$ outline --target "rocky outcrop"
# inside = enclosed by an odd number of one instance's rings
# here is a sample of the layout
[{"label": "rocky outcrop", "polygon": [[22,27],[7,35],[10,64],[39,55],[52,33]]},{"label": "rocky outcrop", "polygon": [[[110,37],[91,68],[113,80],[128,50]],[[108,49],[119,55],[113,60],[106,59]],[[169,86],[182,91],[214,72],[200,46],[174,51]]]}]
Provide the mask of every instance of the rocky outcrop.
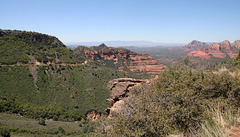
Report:
[{"label": "rocky outcrop", "polygon": [[193,57],[197,57],[197,58],[209,60],[209,59],[218,58],[223,59],[227,57],[232,59],[236,58],[237,54],[237,51],[240,46],[240,41],[238,40],[237,40],[231,45],[229,41],[227,40],[224,41],[219,43],[213,43],[208,46],[210,47],[204,48],[199,48],[195,50],[189,52],[188,55],[188,56]]},{"label": "rocky outcrop", "polygon": [[236,47],[236,48],[240,49],[240,40],[237,40],[233,42],[232,46]]},{"label": "rocky outcrop", "polygon": [[103,117],[104,115],[103,114],[98,112],[95,110],[91,110],[87,112],[86,115],[86,119],[93,121],[97,120],[99,117]]},{"label": "rocky outcrop", "polygon": [[231,45],[229,41],[227,40],[224,41],[219,43],[214,43],[210,44],[209,49],[215,49],[220,51],[220,49],[224,49],[231,50]]},{"label": "rocky outcrop", "polygon": [[124,103],[124,101],[122,99],[128,96],[127,94],[131,88],[132,88],[141,84],[142,83],[150,83],[150,81],[148,80],[142,79],[124,78],[117,78],[119,79],[110,80],[107,86],[108,90],[109,89],[111,96],[112,97],[106,100],[110,105],[112,107],[107,108],[106,111],[109,115],[108,118],[112,119],[111,118],[113,113],[119,113],[121,111],[121,107]]},{"label": "rocky outcrop", "polygon": [[195,40],[193,40],[193,41],[186,45],[185,44],[185,48],[191,48],[189,49],[194,48],[207,48],[209,45],[206,43]]},{"label": "rocky outcrop", "polygon": [[200,50],[196,50],[198,51],[193,51],[188,53],[187,55],[193,57],[197,57],[201,59],[210,59],[211,56],[204,52]]},{"label": "rocky outcrop", "polygon": [[149,55],[147,54],[140,54],[136,53],[124,48],[116,48],[108,47],[104,44],[102,44],[98,46],[94,46],[89,48],[81,46],[78,47],[74,50],[76,54],[83,55],[88,60],[93,60],[103,62],[103,64],[117,67],[119,71],[125,72],[127,73],[131,71],[141,75],[142,74],[146,73],[151,74],[156,74],[162,71],[166,68],[166,66],[157,61]]},{"label": "rocky outcrop", "polygon": [[214,56],[212,57],[222,58],[226,58],[228,56],[231,58],[236,58],[237,54],[233,51],[233,48],[228,40],[225,40],[225,41],[218,43],[214,43],[210,45],[208,50],[208,54]]}]

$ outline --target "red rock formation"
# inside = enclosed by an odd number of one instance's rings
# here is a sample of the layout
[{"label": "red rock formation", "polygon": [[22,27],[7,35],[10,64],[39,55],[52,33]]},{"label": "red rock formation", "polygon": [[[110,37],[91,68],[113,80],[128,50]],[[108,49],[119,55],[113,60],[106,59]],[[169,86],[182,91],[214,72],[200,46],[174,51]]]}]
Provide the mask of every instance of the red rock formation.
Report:
[{"label": "red rock formation", "polygon": [[85,56],[86,59],[91,60],[101,61],[108,60],[112,60],[114,61],[114,65],[117,65],[119,71],[122,71],[127,73],[126,68],[131,71],[133,72],[137,72],[139,74],[147,73],[150,74],[156,74],[162,71],[166,68],[166,66],[160,63],[147,54],[139,54],[123,48],[116,48],[108,47],[104,44],[99,45],[101,46],[95,47],[97,46],[88,48],[84,47],[76,47],[75,52]]},{"label": "red rock formation", "polygon": [[211,56],[204,52],[200,50],[196,50],[198,51],[193,51],[187,54],[188,56],[197,57],[201,59],[210,59]]},{"label": "red rock formation", "polygon": [[189,49],[194,48],[207,48],[208,46],[208,44],[206,43],[195,40],[194,40],[187,45],[185,45],[185,48],[191,48]]},{"label": "red rock formation", "polygon": [[188,55],[188,56],[197,57],[201,59],[203,59],[208,60],[214,58],[212,57],[219,58],[226,58],[228,56],[233,59],[234,58],[236,58],[237,54],[236,48],[239,48],[240,46],[240,40],[237,40],[231,45],[229,41],[225,40],[225,41],[218,43],[214,43],[210,44],[208,48],[198,48],[197,50],[189,51],[189,49],[190,46],[184,46],[188,48],[185,49],[188,50],[189,52]]},{"label": "red rock formation", "polygon": [[232,46],[236,47],[236,48],[240,49],[240,40],[237,40],[233,42]]},{"label": "red rock formation", "polygon": [[[234,54],[232,50],[232,47],[229,41],[225,40],[225,41],[219,43],[215,43],[211,44],[210,43],[209,50],[208,54],[214,56],[212,57],[222,58],[226,58],[226,57],[228,54],[230,58],[235,58],[237,54]],[[225,50],[225,54],[224,52]]]},{"label": "red rock formation", "polygon": [[227,40],[224,41],[219,43],[214,43],[210,44],[209,49],[212,49],[210,48],[214,49],[214,48],[220,51],[220,49],[224,49],[231,50],[231,46],[229,41]]}]

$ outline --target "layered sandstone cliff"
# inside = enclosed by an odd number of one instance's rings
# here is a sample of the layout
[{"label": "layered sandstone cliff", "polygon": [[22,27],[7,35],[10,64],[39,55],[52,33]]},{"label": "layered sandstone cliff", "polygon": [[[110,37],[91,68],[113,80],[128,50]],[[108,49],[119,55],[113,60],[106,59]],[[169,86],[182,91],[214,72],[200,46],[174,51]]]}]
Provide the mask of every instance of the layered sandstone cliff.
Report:
[{"label": "layered sandstone cliff", "polygon": [[[231,45],[229,41],[227,40],[224,41],[219,43],[213,43],[211,44],[207,47],[203,48],[200,46],[196,49],[192,49],[187,55],[191,57],[197,57],[197,58],[209,60],[209,59],[218,58],[224,59],[225,58],[229,58],[233,59],[236,58],[238,49],[240,48],[240,40],[237,40]],[[185,50],[189,50],[190,46],[188,45],[184,46],[188,48],[188,49]]]},{"label": "layered sandstone cliff", "polygon": [[88,48],[86,47],[80,46],[75,49],[75,53],[82,55],[88,60],[93,60],[103,62],[103,64],[114,67],[117,67],[118,70],[121,71],[128,73],[129,71],[134,72],[140,74],[148,73],[149,74],[156,74],[162,71],[166,66],[157,61],[147,54],[140,54],[136,53],[124,48],[116,48],[108,47],[104,44],[101,44],[101,45]]}]

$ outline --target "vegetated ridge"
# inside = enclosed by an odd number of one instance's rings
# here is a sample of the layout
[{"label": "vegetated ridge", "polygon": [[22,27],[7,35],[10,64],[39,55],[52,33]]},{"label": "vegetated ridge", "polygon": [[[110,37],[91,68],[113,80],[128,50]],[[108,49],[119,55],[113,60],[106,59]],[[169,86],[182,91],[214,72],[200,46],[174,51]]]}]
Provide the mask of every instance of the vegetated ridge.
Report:
[{"label": "vegetated ridge", "polygon": [[148,74],[156,74],[162,71],[166,68],[166,66],[157,61],[147,54],[140,54],[136,53],[124,48],[117,48],[107,47],[104,43],[98,46],[94,46],[89,48],[81,46],[76,47],[74,50],[75,53],[79,55],[84,55],[84,56],[87,60],[91,60],[98,61],[102,63],[107,66],[118,69],[119,71],[127,73],[131,72],[139,75]]},{"label": "vegetated ridge", "polygon": [[[103,45],[96,47],[86,48],[88,47],[77,47],[74,51],[69,49],[59,40],[55,37],[35,32],[30,32],[13,30],[0,30],[0,46],[1,50],[0,61],[0,88],[1,86],[0,92],[1,112],[10,112],[36,118],[46,118],[50,119],[54,117],[60,120],[78,120],[85,117],[85,116],[90,110],[94,110],[103,114],[106,114],[105,110],[109,105],[105,100],[111,96],[107,88],[107,84],[110,80],[122,77],[122,78],[127,77],[138,78],[162,71],[163,65],[156,61],[150,55],[141,55],[126,49],[121,48],[121,49],[110,48]],[[133,64],[133,59],[138,66]],[[141,68],[140,64],[143,64],[143,68]],[[84,49],[82,53],[80,49]]]},{"label": "vegetated ridge", "polygon": [[[106,85],[109,80],[121,77],[127,77],[125,73],[120,72],[114,68],[107,67],[96,61],[89,61],[84,63],[86,57],[76,54],[55,37],[39,33],[22,31],[0,30],[0,46],[1,50],[0,61],[0,104],[1,112],[10,112],[34,118],[45,118],[50,119],[54,117],[60,120],[79,120],[84,117],[87,112],[91,110],[95,110],[101,113],[105,114],[105,108],[109,106],[105,100],[111,96],[107,89]],[[135,77],[135,75],[129,75],[128,76]]]}]

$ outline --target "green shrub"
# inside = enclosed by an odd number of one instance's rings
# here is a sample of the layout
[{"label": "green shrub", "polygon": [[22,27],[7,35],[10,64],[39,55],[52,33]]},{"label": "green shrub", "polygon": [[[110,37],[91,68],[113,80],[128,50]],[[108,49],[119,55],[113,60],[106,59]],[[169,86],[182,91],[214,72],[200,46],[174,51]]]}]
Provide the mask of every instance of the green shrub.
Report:
[{"label": "green shrub", "polygon": [[78,125],[82,128],[82,132],[85,133],[90,133],[95,132],[98,126],[99,126],[98,123],[99,122],[94,122],[89,120],[85,120],[83,121]]},{"label": "green shrub", "polygon": [[236,60],[240,60],[240,48],[238,51],[238,56],[237,54]]},{"label": "green shrub", "polygon": [[0,135],[3,137],[10,137],[11,135],[11,133],[9,129],[5,127],[0,127]]},{"label": "green shrub", "polygon": [[53,121],[58,121],[58,117],[57,116],[53,116]]},{"label": "green shrub", "polygon": [[129,97],[125,99],[125,103],[122,107],[121,113],[115,117],[113,124],[113,135],[132,136],[164,136],[176,132],[183,133],[186,135],[196,134],[197,129],[199,129],[201,124],[204,120],[209,119],[209,115],[205,114],[207,109],[213,107],[217,104],[224,109],[227,109],[230,105],[237,110],[238,105],[240,102],[240,81],[236,78],[234,78],[228,74],[220,74],[220,75],[205,71],[191,68],[182,64],[177,64],[166,71],[160,74],[158,79],[149,86],[140,88],[134,90]]},{"label": "green shrub", "polygon": [[40,119],[39,121],[39,125],[46,126],[45,120],[44,119]]},{"label": "green shrub", "polygon": [[58,130],[60,133],[65,135],[66,134],[65,130],[61,127],[59,127]]}]

